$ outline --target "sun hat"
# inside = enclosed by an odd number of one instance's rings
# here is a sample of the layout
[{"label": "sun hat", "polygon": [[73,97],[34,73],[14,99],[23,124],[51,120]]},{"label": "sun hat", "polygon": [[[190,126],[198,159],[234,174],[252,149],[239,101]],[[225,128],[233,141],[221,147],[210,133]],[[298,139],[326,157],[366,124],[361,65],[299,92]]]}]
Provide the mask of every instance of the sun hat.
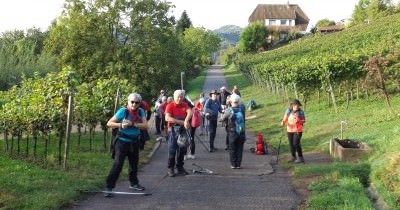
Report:
[{"label": "sun hat", "polygon": [[219,95],[218,91],[216,89],[212,90],[209,94],[211,98],[212,93],[213,94]]}]

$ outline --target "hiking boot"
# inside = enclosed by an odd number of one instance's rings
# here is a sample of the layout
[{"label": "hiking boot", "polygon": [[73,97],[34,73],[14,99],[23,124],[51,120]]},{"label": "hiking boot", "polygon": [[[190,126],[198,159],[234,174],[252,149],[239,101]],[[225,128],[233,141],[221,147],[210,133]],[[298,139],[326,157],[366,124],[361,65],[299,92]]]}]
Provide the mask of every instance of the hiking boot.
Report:
[{"label": "hiking boot", "polygon": [[130,184],[129,189],[137,190],[135,191],[141,191],[145,190],[145,187],[144,187],[139,184],[134,184],[136,185],[131,185]]},{"label": "hiking boot", "polygon": [[174,169],[173,168],[169,168],[167,172],[167,173],[169,177],[174,177],[175,175]]},{"label": "hiking boot", "polygon": [[104,191],[104,197],[109,197],[107,198],[113,197],[112,188],[105,188]]},{"label": "hiking boot", "polygon": [[181,175],[184,176],[190,174],[183,168],[178,168],[178,170],[177,175]]}]

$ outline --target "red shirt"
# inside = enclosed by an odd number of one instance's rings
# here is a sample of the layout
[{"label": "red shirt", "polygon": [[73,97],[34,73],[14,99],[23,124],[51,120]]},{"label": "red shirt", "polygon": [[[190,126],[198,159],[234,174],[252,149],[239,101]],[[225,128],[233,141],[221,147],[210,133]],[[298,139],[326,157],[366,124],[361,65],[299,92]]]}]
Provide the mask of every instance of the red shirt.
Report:
[{"label": "red shirt", "polygon": [[[179,120],[183,120],[185,119],[187,114],[187,110],[189,110],[190,109],[187,103],[183,102],[179,103],[181,104],[177,104],[174,102],[170,102],[172,103],[167,104],[165,111],[165,115],[170,114],[170,116],[174,118]],[[168,121],[168,127],[171,127],[170,123]]]}]

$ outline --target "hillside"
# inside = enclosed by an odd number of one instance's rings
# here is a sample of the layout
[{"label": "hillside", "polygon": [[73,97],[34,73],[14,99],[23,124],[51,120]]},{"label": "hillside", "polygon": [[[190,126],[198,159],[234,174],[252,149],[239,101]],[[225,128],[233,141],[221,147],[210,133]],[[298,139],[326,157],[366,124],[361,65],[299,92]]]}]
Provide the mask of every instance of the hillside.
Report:
[{"label": "hillside", "polygon": [[240,38],[240,34],[242,30],[242,28],[238,26],[232,25],[226,25],[221,27],[218,29],[212,31],[219,36],[222,40],[221,47],[221,49],[226,49],[229,45],[236,46],[236,45]]}]

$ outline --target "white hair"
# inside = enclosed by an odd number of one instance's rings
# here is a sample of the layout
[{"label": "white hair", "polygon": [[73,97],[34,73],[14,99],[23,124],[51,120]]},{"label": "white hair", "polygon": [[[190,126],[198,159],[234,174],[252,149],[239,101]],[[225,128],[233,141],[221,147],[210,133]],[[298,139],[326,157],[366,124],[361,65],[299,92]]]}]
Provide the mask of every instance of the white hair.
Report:
[{"label": "white hair", "polygon": [[184,90],[175,90],[173,96],[174,94],[174,98],[175,98],[180,95],[184,96],[185,94]]},{"label": "white hair", "polygon": [[241,99],[239,95],[235,94],[231,94],[230,97],[230,99],[228,99],[232,102],[235,102],[240,103]]},{"label": "white hair", "polygon": [[140,94],[136,93],[131,93],[128,97],[128,101],[135,99],[139,99],[137,100],[142,101],[142,98]]}]

